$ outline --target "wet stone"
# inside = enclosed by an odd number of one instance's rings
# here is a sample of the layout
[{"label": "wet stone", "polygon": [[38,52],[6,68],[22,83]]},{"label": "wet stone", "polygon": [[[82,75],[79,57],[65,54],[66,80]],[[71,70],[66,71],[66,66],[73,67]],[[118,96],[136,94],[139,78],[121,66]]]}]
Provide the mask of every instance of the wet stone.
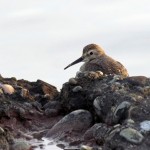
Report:
[{"label": "wet stone", "polygon": [[100,126],[96,128],[95,132],[93,134],[96,141],[99,145],[103,144],[103,143],[105,140],[107,136],[107,134],[110,129],[110,127],[109,127],[105,124],[101,124]]},{"label": "wet stone", "polygon": [[150,120],[146,120],[140,123],[140,127],[142,132],[150,132]]},{"label": "wet stone", "polygon": [[92,147],[84,145],[82,146],[81,146],[80,150],[93,150]]},{"label": "wet stone", "polygon": [[41,110],[42,108],[42,106],[39,102],[35,101],[36,102],[32,102],[32,106],[33,106],[38,109]]},{"label": "wet stone", "polygon": [[126,128],[124,129],[120,132],[120,136],[124,138],[128,141],[134,144],[139,144],[143,141],[144,137],[140,132],[134,129],[129,127],[130,128]]},{"label": "wet stone", "polygon": [[61,108],[61,103],[58,101],[51,101],[47,103],[42,107],[45,109],[50,108],[48,109],[53,109],[60,110]]},{"label": "wet stone", "polygon": [[122,76],[118,75],[114,75],[113,78],[109,83],[112,84],[119,80],[122,80],[124,78]]},{"label": "wet stone", "polygon": [[18,108],[17,111],[19,114],[19,115],[24,116],[26,112],[25,111],[23,108]]},{"label": "wet stone", "polygon": [[6,131],[2,128],[0,126],[0,150],[9,150],[9,136],[7,140],[7,131]]},{"label": "wet stone", "polygon": [[143,94],[146,95],[150,95],[150,86],[147,86],[143,88]]},{"label": "wet stone", "polygon": [[96,133],[97,129],[101,127],[103,124],[102,123],[99,123],[95,124],[90,128],[86,131],[83,137],[85,140],[90,140],[95,138],[94,134]]},{"label": "wet stone", "polygon": [[36,92],[35,91],[38,93],[43,95],[48,94],[51,96],[51,100],[52,99],[56,96],[58,95],[58,91],[57,91],[56,87],[53,86],[41,80],[37,80],[36,85],[36,86],[32,88],[32,92]]},{"label": "wet stone", "polygon": [[84,89],[80,86],[77,86],[73,88],[72,91],[76,93],[77,92],[83,91],[81,90]]},{"label": "wet stone", "polygon": [[0,90],[0,95],[4,94],[3,93],[3,90],[1,88]]},{"label": "wet stone", "polygon": [[149,78],[148,78],[144,76],[131,76],[133,77],[129,77],[124,80],[126,81],[130,84],[134,86],[145,86],[150,84],[150,82]]},{"label": "wet stone", "polygon": [[115,113],[114,111],[113,122],[117,123],[122,120],[119,119],[124,119],[125,120],[129,115],[129,111],[131,104],[131,103],[127,101],[123,101],[123,102],[119,104],[116,108]]},{"label": "wet stone", "polygon": [[60,143],[56,145],[58,146],[57,147],[61,148],[62,149],[66,148],[65,147],[65,144],[61,143]]},{"label": "wet stone", "polygon": [[27,89],[23,88],[22,90],[21,88],[21,92],[20,95],[24,98],[30,97],[29,96],[29,91]]},{"label": "wet stone", "polygon": [[0,82],[0,86],[5,94],[9,94],[10,95],[14,93],[15,91],[15,89],[13,88],[14,87],[8,84],[1,84]]},{"label": "wet stone", "polygon": [[82,72],[78,71],[76,74],[76,78],[82,78],[86,75]]},{"label": "wet stone", "polygon": [[4,129],[0,127],[0,135],[4,133]]},{"label": "wet stone", "polygon": [[74,130],[80,132],[82,132],[88,129],[91,125],[93,120],[92,121],[92,116],[90,112],[85,110],[78,110],[74,111],[67,115],[63,118],[56,124],[51,128],[47,134],[47,137],[59,138],[63,138],[60,136],[64,136],[64,134],[68,133]]},{"label": "wet stone", "polygon": [[102,97],[98,97],[94,99],[93,106],[95,111],[99,118],[102,118],[102,110],[105,104],[105,102],[104,102]]},{"label": "wet stone", "polygon": [[25,106],[30,109],[32,109],[32,104],[31,104],[27,102],[25,102],[24,105]]},{"label": "wet stone", "polygon": [[59,114],[57,109],[53,109],[47,108],[45,111],[45,115],[49,117],[54,117],[58,115]]},{"label": "wet stone", "polygon": [[12,145],[11,149],[14,150],[29,150],[31,147],[25,140],[21,139],[17,139],[13,145]]},{"label": "wet stone", "polygon": [[132,126],[134,126],[135,122],[134,120],[130,119],[126,119],[125,121],[124,119],[123,125],[127,125],[131,127]]},{"label": "wet stone", "polygon": [[76,79],[75,78],[71,78],[70,77],[69,82],[71,85],[76,85],[78,83]]}]

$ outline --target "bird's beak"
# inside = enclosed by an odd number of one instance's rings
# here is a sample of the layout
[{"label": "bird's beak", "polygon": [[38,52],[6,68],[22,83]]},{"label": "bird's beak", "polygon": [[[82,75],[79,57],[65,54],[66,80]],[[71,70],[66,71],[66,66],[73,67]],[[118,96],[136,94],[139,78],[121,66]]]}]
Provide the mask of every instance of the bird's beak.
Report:
[{"label": "bird's beak", "polygon": [[71,66],[83,61],[83,57],[81,57],[79,58],[70,64],[66,67],[65,66],[64,70],[70,67]]}]

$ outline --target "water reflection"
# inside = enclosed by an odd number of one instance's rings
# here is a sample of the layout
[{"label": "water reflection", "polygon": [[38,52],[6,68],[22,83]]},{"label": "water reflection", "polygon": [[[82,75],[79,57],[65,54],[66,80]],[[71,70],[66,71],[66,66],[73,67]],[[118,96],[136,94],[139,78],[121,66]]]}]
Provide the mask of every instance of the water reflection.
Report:
[{"label": "water reflection", "polygon": [[35,140],[37,141],[33,140],[35,141],[31,141],[31,145],[36,148],[33,149],[36,150],[62,150],[54,144],[54,142],[47,139],[46,138],[42,138],[42,140],[40,141]]}]

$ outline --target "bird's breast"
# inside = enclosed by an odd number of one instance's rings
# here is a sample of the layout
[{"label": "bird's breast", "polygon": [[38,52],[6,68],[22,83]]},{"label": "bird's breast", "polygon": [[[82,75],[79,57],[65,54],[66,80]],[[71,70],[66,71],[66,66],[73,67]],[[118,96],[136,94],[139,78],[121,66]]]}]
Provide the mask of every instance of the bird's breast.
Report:
[{"label": "bird's breast", "polygon": [[81,73],[82,72],[89,71],[99,71],[103,70],[103,69],[101,65],[101,60],[91,60],[93,61],[85,62],[80,68]]}]

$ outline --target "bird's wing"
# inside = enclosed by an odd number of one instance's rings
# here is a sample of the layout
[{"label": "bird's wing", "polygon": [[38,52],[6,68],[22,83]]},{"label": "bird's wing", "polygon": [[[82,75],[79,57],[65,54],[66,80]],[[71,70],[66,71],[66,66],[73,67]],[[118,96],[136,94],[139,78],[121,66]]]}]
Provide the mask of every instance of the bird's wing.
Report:
[{"label": "bird's wing", "polygon": [[119,62],[115,60],[108,56],[106,56],[106,58],[102,60],[103,62],[101,64],[103,69],[104,67],[106,71],[106,74],[128,74],[126,68]]}]

